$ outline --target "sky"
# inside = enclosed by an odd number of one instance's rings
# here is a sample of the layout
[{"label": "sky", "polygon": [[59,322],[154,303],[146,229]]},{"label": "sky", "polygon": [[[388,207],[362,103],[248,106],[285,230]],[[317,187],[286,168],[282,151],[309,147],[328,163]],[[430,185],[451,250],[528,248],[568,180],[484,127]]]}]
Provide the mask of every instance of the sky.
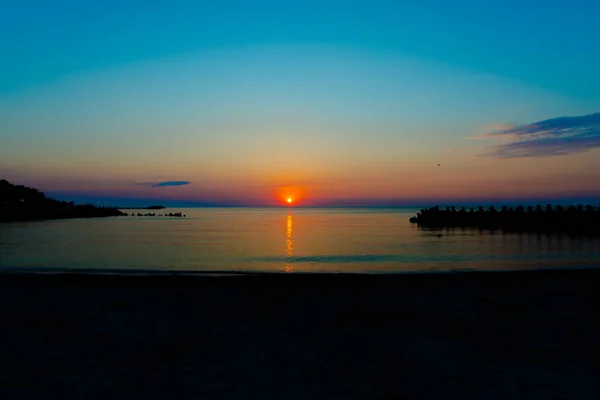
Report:
[{"label": "sky", "polygon": [[460,202],[600,198],[600,53],[598,49],[600,4],[597,0],[545,1],[350,1],[121,1],[41,1],[0,2],[0,178],[38,188],[56,199],[117,205],[151,204],[281,206],[291,197],[294,205],[419,205]]}]

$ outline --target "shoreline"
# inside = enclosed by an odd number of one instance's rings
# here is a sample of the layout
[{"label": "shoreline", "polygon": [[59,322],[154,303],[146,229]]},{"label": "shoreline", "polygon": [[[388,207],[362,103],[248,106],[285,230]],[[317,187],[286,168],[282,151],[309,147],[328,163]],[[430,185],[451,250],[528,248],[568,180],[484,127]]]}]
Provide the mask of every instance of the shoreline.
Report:
[{"label": "shoreline", "polygon": [[81,206],[76,206],[71,209],[65,210],[37,210],[22,212],[17,212],[9,213],[3,212],[0,216],[0,223],[15,223],[32,222],[58,220],[89,219],[117,217],[122,217],[127,216],[127,214],[115,208],[97,208]]},{"label": "shoreline", "polygon": [[547,399],[599,399],[600,343],[597,337],[600,269],[557,270],[378,275],[362,274],[296,274],[168,275],[14,274],[0,273],[0,308],[3,324],[0,334],[0,398],[61,398],[65,399],[158,398],[415,399],[461,398],[466,399],[542,398]]},{"label": "shoreline", "polygon": [[598,266],[581,266],[525,269],[489,270],[464,269],[458,270],[414,270],[386,272],[297,272],[281,272],[242,270],[160,270],[126,269],[74,268],[54,269],[40,268],[0,268],[0,277],[21,276],[25,277],[44,276],[62,276],[88,278],[110,276],[121,277],[184,278],[223,276],[243,276],[281,279],[293,279],[297,277],[301,279],[311,278],[316,279],[352,279],[365,278],[369,279],[390,278],[440,276],[507,276],[512,275],[517,276],[553,274],[581,274],[600,275],[600,265]]}]

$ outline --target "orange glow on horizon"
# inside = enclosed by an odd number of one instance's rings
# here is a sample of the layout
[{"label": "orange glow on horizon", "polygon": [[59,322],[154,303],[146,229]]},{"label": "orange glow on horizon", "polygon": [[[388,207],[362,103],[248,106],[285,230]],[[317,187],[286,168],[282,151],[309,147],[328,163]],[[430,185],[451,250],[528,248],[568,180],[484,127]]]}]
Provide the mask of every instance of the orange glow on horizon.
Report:
[{"label": "orange glow on horizon", "polygon": [[278,187],[276,191],[276,196],[281,205],[293,206],[297,204],[302,200],[303,196],[303,189],[297,186],[288,186],[286,187]]}]

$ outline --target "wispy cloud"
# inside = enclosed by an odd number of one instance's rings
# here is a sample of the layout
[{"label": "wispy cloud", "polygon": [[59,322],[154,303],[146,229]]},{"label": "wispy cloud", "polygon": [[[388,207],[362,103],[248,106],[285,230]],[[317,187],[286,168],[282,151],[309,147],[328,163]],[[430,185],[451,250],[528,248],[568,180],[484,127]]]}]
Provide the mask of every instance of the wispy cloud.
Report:
[{"label": "wispy cloud", "polygon": [[554,118],[523,125],[512,125],[488,132],[476,138],[498,139],[502,144],[487,147],[482,156],[496,158],[543,157],[563,155],[585,151],[594,148],[600,147],[600,113],[579,116]]},{"label": "wispy cloud", "polygon": [[188,185],[192,183],[188,181],[165,181],[163,182],[139,182],[134,184],[137,186],[143,186],[160,187],[181,186]]},{"label": "wispy cloud", "polygon": [[489,137],[490,132],[491,133],[513,129],[517,126],[515,124],[503,123],[497,123],[495,124],[491,124],[480,126],[478,128],[479,130],[484,132],[483,134],[476,136],[475,136],[471,138],[477,139],[481,139]]},{"label": "wispy cloud", "polygon": [[157,187],[176,186],[181,186],[190,184],[192,182],[186,181],[167,181],[163,182],[160,182],[153,185],[153,187]]}]

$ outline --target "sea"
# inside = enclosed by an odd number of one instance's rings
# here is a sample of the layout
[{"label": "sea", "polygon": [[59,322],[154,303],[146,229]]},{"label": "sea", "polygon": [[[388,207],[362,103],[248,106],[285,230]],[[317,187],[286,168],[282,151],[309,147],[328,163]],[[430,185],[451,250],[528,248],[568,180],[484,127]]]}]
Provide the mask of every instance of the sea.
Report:
[{"label": "sea", "polygon": [[[88,219],[68,219],[0,224],[0,271],[119,273],[236,273],[259,272],[282,273],[365,273],[380,274],[425,272],[518,270],[564,268],[595,268],[600,266],[600,238],[559,235],[506,233],[473,229],[454,229],[436,230],[422,229],[408,221],[419,210],[413,208],[187,208],[152,211],[142,210],[123,210],[131,214],[155,212],[155,217],[134,216]],[[181,212],[185,217],[159,217],[158,213]]]}]

